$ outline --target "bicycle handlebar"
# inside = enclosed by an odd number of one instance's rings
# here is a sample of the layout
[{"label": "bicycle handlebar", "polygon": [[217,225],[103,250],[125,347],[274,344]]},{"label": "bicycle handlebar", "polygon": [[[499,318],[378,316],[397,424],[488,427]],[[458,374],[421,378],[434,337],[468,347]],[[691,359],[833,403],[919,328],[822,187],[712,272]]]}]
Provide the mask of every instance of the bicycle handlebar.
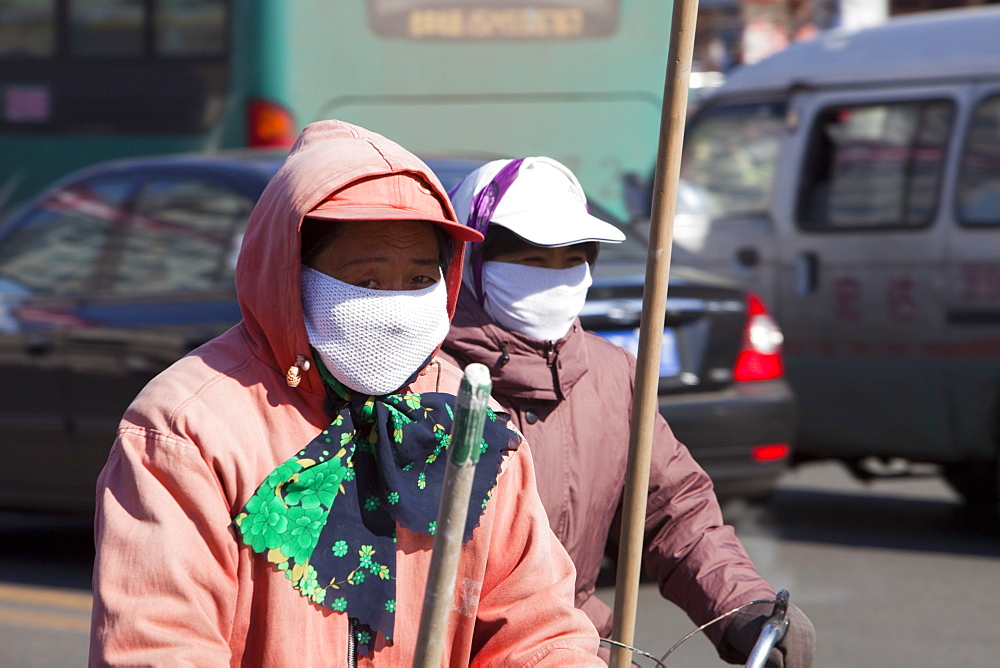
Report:
[{"label": "bicycle handlebar", "polygon": [[777,593],[775,606],[771,616],[765,621],[757,641],[746,663],[744,668],[764,668],[770,651],[784,638],[789,622],[787,615],[788,605],[790,595],[788,591],[783,589]]},{"label": "bicycle handlebar", "polygon": [[790,622],[787,615],[790,593],[784,589],[778,592],[775,599],[763,599],[747,602],[701,625],[675,643],[663,656],[658,659],[652,655],[635,647],[607,638],[602,638],[601,642],[610,646],[624,647],[655,662],[658,667],[666,668],[665,661],[677,648],[699,632],[716,623],[749,607],[770,603],[775,604],[770,617],[765,620],[756,643],[747,660],[744,668],[765,668],[770,650],[778,645],[785,635]]}]

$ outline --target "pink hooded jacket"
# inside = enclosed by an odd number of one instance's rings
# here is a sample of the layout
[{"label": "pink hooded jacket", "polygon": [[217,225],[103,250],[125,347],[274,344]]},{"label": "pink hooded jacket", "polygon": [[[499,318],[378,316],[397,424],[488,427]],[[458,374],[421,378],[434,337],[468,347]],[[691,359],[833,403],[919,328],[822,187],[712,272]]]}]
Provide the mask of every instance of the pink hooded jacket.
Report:
[{"label": "pink hooded jacket", "polygon": [[[417,173],[433,186],[449,217],[455,216],[437,179],[418,159],[383,137],[335,120],[308,126],[254,209],[241,250],[236,281],[243,322],[185,357],[153,380],[128,408],[98,484],[91,665],[348,666],[348,616],[312,604],[290,585],[283,573],[247,547],[234,535],[233,519],[269,473],[308,443],[330,422],[324,408],[325,391],[314,364],[295,389],[286,382],[286,372],[301,354],[310,357],[300,298],[299,227],[304,215],[330,194],[364,177],[404,172]],[[603,665],[596,657],[598,637],[589,620],[572,606],[574,568],[550,529],[537,493],[529,450],[524,443],[506,458],[493,496],[472,539],[463,546],[445,655],[447,665],[534,666]],[[411,666],[433,538],[399,529],[397,550],[396,621],[393,645],[357,659],[357,665]],[[435,358],[420,374],[408,391],[457,392],[461,371]],[[453,313],[461,275],[463,243],[454,243],[448,275],[449,313]]]}]

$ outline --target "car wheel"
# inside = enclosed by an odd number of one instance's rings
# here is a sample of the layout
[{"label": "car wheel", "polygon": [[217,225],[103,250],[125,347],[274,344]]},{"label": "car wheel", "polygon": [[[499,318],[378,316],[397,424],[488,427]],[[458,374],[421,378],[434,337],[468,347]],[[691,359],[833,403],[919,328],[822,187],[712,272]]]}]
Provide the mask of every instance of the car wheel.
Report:
[{"label": "car wheel", "polygon": [[969,505],[994,508],[1000,508],[1000,455],[988,460],[977,460],[964,462],[948,463],[943,466],[943,473],[950,486],[960,494]]}]

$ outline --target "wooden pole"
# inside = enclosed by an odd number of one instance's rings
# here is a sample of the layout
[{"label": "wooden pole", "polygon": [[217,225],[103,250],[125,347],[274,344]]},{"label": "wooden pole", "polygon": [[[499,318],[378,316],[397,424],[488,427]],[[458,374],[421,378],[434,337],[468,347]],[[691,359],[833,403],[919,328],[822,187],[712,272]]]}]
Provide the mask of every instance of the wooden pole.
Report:
[{"label": "wooden pole", "polygon": [[492,384],[488,367],[474,362],[466,367],[455,406],[455,415],[449,448],[449,459],[443,482],[432,555],[413,664],[415,668],[440,668],[449,619],[453,604],[453,592],[466,521],[471,490],[480,453],[480,446]]},{"label": "wooden pole", "polygon": [[[640,329],[640,337],[631,421],[628,460],[623,501],[623,515],[617,569],[612,639],[627,645],[633,645],[644,533],[652,440],[656,414],[660,359],[667,295],[675,210],[698,4],[697,0],[674,0],[670,30],[668,59],[654,184],[648,252]],[[630,665],[632,653],[628,648],[615,646],[611,650],[611,668],[624,668]]]}]

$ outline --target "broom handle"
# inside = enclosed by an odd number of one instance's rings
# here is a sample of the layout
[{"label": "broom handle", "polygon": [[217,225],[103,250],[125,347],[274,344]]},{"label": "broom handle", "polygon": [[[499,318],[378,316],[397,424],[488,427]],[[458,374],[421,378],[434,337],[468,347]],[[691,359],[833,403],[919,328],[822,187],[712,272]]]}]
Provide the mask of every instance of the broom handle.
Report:
[{"label": "broom handle", "polygon": [[[660,357],[666,306],[674,218],[698,5],[697,0],[673,0],[667,68],[656,168],[654,176],[653,203],[640,329],[640,335],[630,432],[629,450],[623,501],[623,517],[618,558],[612,639],[629,646],[634,645],[634,637],[652,443],[657,405]],[[611,648],[611,668],[624,668],[630,665],[632,652],[626,647],[616,645]]]},{"label": "broom handle", "polygon": [[475,363],[466,366],[455,406],[455,415],[434,538],[432,555],[413,664],[415,668],[440,668],[450,614],[453,606],[453,593],[476,466],[480,455],[480,445],[486,417],[486,410],[492,386],[489,370],[482,364]]}]

